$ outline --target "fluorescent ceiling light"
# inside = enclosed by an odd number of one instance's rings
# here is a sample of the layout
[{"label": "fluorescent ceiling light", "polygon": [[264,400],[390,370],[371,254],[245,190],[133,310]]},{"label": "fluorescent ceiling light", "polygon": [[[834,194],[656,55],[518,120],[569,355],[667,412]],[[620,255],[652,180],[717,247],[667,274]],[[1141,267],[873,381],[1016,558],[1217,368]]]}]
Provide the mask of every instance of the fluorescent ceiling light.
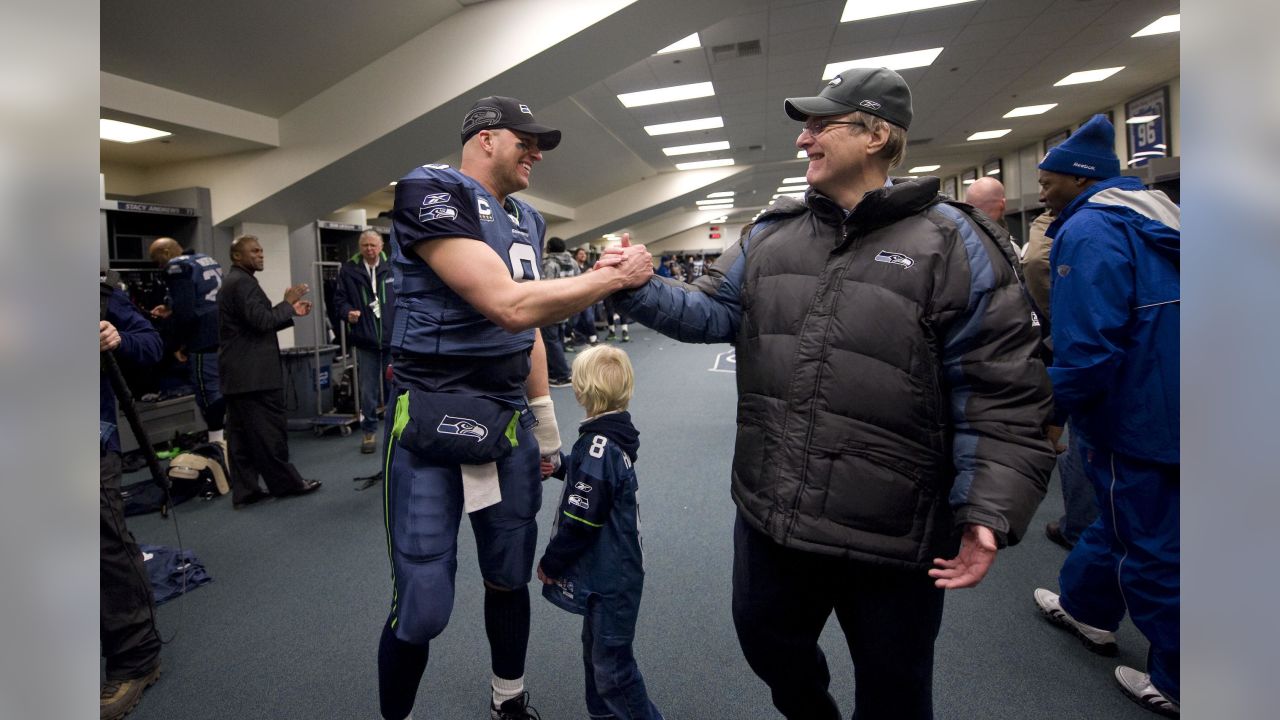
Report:
[{"label": "fluorescent ceiling light", "polygon": [[804,193],[781,193],[779,194],[774,194],[771,199],[774,200],[781,197],[791,197],[799,199],[803,199]]},{"label": "fluorescent ceiling light", "polygon": [[707,195],[707,198],[717,198],[732,197],[735,195],[735,191],[724,191],[720,192],[714,192]]},{"label": "fluorescent ceiling light", "polygon": [[396,186],[398,182],[399,181],[391,181],[389,184],[389,186]]},{"label": "fluorescent ceiling light", "polygon": [[1097,82],[1105,79],[1124,69],[1124,66],[1076,72],[1069,75],[1054,84],[1060,86]]},{"label": "fluorescent ceiling light", "polygon": [[799,159],[807,159],[807,152],[804,150],[800,150],[799,152],[798,150],[796,157]]},{"label": "fluorescent ceiling light", "polygon": [[663,48],[654,54],[658,55],[701,47],[698,34],[694,33],[674,43]]},{"label": "fluorescent ceiling light", "polygon": [[716,141],[712,142],[662,148],[666,156],[674,156],[730,149],[730,145],[728,141]]},{"label": "fluorescent ceiling light", "polygon": [[781,193],[801,193],[808,189],[808,185],[792,185],[788,186],[777,187],[776,192]]},{"label": "fluorescent ceiling light", "polygon": [[731,158],[709,160],[680,163],[676,163],[677,170],[688,170],[728,166],[734,165],[734,160]]},{"label": "fluorescent ceiling light", "polygon": [[1136,38],[1145,36],[1175,32],[1180,32],[1180,14],[1174,14],[1161,17],[1152,23],[1131,36]]},{"label": "fluorescent ceiling light", "polygon": [[711,222],[723,222],[727,221],[728,217],[727,215],[723,215],[719,217],[712,220]]},{"label": "fluorescent ceiling light", "polygon": [[700,130],[721,128],[725,125],[721,116],[712,117],[644,126],[644,130],[651,136],[655,136]]},{"label": "fluorescent ceiling light", "polygon": [[624,106],[629,108],[706,97],[714,95],[714,89],[711,82],[703,82],[643,91],[619,94],[617,97]]},{"label": "fluorescent ceiling light", "polygon": [[1003,129],[999,130],[980,131],[973,134],[966,139],[969,141],[973,141],[999,138],[1004,136],[1011,132],[1011,129]]},{"label": "fluorescent ceiling light", "polygon": [[699,211],[710,211],[720,213],[735,209],[732,203],[726,205],[708,206],[703,206],[698,208]]},{"label": "fluorescent ceiling light", "polygon": [[1001,174],[1001,169],[997,168],[986,173],[987,176],[992,176]]},{"label": "fluorescent ceiling light", "polygon": [[848,22],[917,11],[971,2],[973,0],[847,0],[840,22]]},{"label": "fluorescent ceiling light", "polygon": [[828,80],[851,68],[874,68],[885,67],[895,70],[903,70],[931,65],[942,51],[943,47],[860,59],[827,64],[821,79]]},{"label": "fluorescent ceiling light", "polygon": [[941,165],[933,164],[935,165],[924,165],[913,167],[908,170],[909,173],[925,173],[934,171],[940,169]]},{"label": "fluorescent ceiling light", "polygon": [[799,176],[797,177],[792,177],[784,178],[780,183],[784,185],[795,184],[807,183],[807,178],[804,176]]},{"label": "fluorescent ceiling light", "polygon": [[967,179],[962,181],[962,184],[968,186],[966,185],[971,185],[975,183],[977,181],[974,179]]},{"label": "fluorescent ceiling light", "polygon": [[130,123],[106,119],[100,119],[100,139],[123,143],[135,143],[172,135],[168,132]]},{"label": "fluorescent ceiling light", "polygon": [[1007,113],[1002,117],[1007,118],[1029,116],[1042,114],[1057,106],[1057,103],[1017,107]]},{"label": "fluorescent ceiling light", "polygon": [[1126,120],[1126,124],[1144,124],[1155,120],[1159,118],[1159,115],[1145,115],[1141,116],[1136,116]]},{"label": "fluorescent ceiling light", "polygon": [[734,202],[733,198],[718,198],[714,199],[697,200],[696,205],[715,205]]}]

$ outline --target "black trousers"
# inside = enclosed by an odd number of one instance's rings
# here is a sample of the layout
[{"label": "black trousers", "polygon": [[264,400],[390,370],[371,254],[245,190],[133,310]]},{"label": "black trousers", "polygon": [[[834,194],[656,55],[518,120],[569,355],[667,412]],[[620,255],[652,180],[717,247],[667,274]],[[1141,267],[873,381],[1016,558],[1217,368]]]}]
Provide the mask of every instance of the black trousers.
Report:
[{"label": "black trousers", "polygon": [[155,607],[153,593],[138,545],[126,526],[120,487],[122,462],[119,453],[109,452],[100,458],[100,635],[101,651],[106,660],[106,677],[110,680],[123,680],[141,677],[147,674],[158,664],[161,642],[153,622]]},{"label": "black trousers", "polygon": [[828,688],[831,679],[825,657],[818,645],[819,636],[833,609],[844,632],[855,670],[855,720],[923,720],[932,718],[932,676],[934,644],[940,627],[944,594],[922,570],[906,570],[785,548],[748,526],[739,515],[735,525],[733,584],[733,616],[740,644],[751,669],[770,686],[775,707],[789,720],[839,720],[841,713]]},{"label": "black trousers", "polygon": [[302,487],[306,483],[299,472],[289,461],[289,451],[287,441],[287,419],[284,408],[282,389],[225,395],[227,408],[226,438],[228,443],[230,483],[234,502],[241,502],[254,493],[261,491],[257,480],[260,474],[271,495],[285,495]]}]

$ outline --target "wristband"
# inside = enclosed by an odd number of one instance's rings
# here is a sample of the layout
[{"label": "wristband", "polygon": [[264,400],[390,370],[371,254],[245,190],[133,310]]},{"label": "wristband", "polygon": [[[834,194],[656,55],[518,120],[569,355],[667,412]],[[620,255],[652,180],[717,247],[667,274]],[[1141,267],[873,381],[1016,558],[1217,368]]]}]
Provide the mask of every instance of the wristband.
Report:
[{"label": "wristband", "polygon": [[538,440],[540,455],[545,456],[557,454],[561,447],[561,442],[552,399],[548,394],[529,400],[528,404],[537,422],[533,429],[534,436]]}]

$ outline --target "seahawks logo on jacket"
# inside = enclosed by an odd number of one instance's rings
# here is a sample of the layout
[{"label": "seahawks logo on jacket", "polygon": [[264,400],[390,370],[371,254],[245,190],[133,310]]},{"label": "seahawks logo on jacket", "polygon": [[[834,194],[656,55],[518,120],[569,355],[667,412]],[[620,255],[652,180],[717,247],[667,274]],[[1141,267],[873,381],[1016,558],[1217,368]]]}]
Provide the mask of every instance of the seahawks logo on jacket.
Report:
[{"label": "seahawks logo on jacket", "polygon": [[488,436],[487,427],[472,419],[462,418],[445,415],[437,428],[438,433],[442,434],[474,437],[478,443]]},{"label": "seahawks logo on jacket", "polygon": [[901,253],[881,250],[874,259],[879,262],[898,265],[904,268],[908,268],[913,267],[915,260]]}]

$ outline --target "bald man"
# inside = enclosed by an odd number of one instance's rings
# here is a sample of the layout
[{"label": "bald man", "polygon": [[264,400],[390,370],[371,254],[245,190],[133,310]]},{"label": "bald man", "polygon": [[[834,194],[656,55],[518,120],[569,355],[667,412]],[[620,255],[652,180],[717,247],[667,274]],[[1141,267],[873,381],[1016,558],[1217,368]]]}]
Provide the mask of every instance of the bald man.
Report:
[{"label": "bald man", "polygon": [[[256,236],[246,235],[236,238],[231,247],[232,266],[218,298],[219,320],[219,357],[222,370],[222,390],[227,399],[230,473],[234,509],[239,509],[270,496],[279,497],[309,493],[321,487],[318,480],[305,480],[289,461],[283,393],[283,380],[280,368],[277,332],[294,324],[294,317],[308,315],[312,304],[302,297],[310,290],[306,284],[296,285],[285,290],[283,302],[272,305],[253,274],[264,269],[264,251]],[[262,492],[258,483],[260,473],[269,491]]]},{"label": "bald man", "polygon": [[1006,205],[1005,189],[1001,182],[993,177],[985,176],[975,181],[968,189],[965,194],[965,202],[975,207],[1003,227],[1008,229],[1004,216]]},{"label": "bald man", "polygon": [[162,237],[151,243],[149,250],[150,259],[162,268],[167,290],[165,303],[150,310],[152,317],[169,319],[178,360],[188,363],[189,376],[196,400],[208,429],[208,440],[221,446],[225,459],[226,447],[224,438],[225,404],[220,387],[218,360],[218,326],[217,295],[223,283],[222,269],[214,259],[203,254],[183,249],[174,238]]}]

